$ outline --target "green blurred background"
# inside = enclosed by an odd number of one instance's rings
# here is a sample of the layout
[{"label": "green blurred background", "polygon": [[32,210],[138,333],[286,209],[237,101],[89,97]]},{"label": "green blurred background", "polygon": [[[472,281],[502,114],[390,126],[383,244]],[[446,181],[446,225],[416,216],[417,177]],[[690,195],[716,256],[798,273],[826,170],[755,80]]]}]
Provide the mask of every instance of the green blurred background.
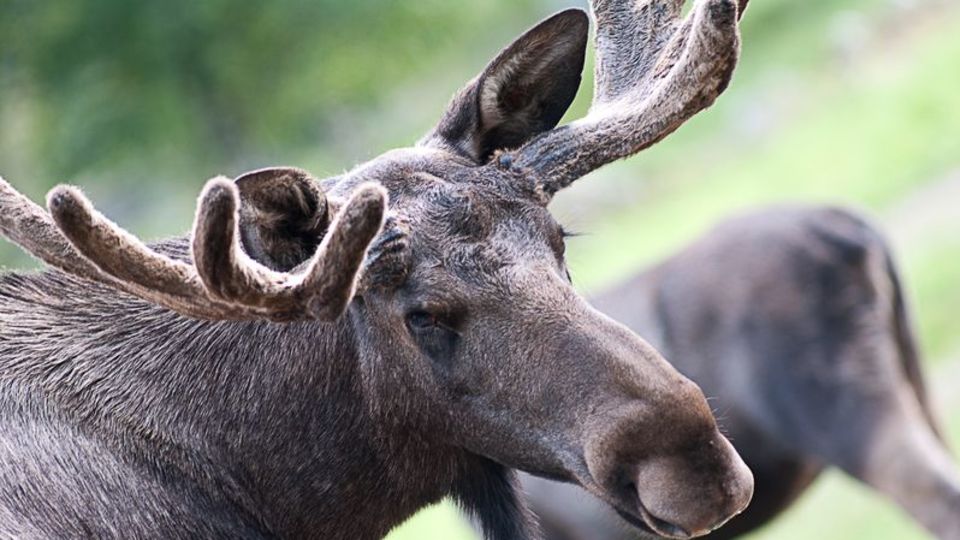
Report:
[{"label": "green blurred background", "polygon": [[[148,239],[187,231],[195,197],[205,179],[267,165],[295,164],[325,177],[391,147],[408,145],[434,123],[450,95],[516,34],[557,9],[584,4],[581,0],[486,0],[478,3],[443,0],[279,0],[274,2],[82,0],[0,0],[0,174],[37,200],[57,182],[79,183],[108,215]],[[565,226],[585,234],[572,241],[569,250],[575,282],[588,294],[670,253],[727,214],[763,203],[785,200],[840,202],[867,210],[885,228],[895,246],[913,303],[934,395],[960,449],[960,165],[960,4],[954,0],[754,0],[743,24],[744,54],[733,84],[717,105],[638,158],[606,168],[561,195],[553,208]],[[818,482],[796,507],[752,539],[889,539],[926,538],[899,510],[842,475],[833,472]],[[451,507],[444,505],[425,512],[394,533],[389,540],[476,538]],[[35,265],[10,244],[0,241],[0,264],[17,269]],[[570,118],[584,113],[592,80],[588,76]]]}]

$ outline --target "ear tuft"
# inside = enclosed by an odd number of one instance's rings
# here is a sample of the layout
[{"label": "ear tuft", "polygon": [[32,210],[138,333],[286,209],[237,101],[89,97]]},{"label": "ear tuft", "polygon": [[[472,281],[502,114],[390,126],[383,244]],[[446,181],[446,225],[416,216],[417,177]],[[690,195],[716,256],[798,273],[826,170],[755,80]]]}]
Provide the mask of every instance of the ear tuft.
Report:
[{"label": "ear tuft", "polygon": [[553,129],[557,125],[575,97],[581,81],[589,28],[589,17],[580,9],[571,9],[557,14],[528,31],[498,55],[477,78],[459,92],[436,128],[421,141],[421,145],[451,149],[483,164],[498,150],[517,148],[537,134]]}]

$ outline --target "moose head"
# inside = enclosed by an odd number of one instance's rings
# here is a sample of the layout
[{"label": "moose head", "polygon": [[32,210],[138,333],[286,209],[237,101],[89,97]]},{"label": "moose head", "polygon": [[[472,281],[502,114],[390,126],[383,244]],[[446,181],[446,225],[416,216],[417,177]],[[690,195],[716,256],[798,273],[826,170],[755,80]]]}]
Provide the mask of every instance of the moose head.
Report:
[{"label": "moose head", "polygon": [[[294,168],[264,169],[233,180],[211,179],[200,198],[188,254],[182,256],[145,245],[97,212],[76,188],[58,186],[48,196],[49,214],[0,181],[0,226],[4,234],[52,266],[195,319],[218,321],[257,321],[349,336],[340,355],[354,360],[364,423],[375,425],[372,446],[397,446],[399,439],[433,451],[436,470],[418,471],[478,513],[490,538],[521,538],[533,536],[508,468],[580,484],[639,526],[664,537],[685,538],[708,533],[745,508],[752,494],[752,475],[718,429],[702,392],[638,336],[590,307],[572,288],[564,257],[564,231],[546,208],[553,195],[587,173],[657,143],[723,92],[737,62],[739,5],[733,0],[701,0],[686,17],[681,17],[682,0],[596,0],[593,7],[598,26],[595,97],[589,115],[568,125],[556,127],[579,89],[590,22],[582,10],[563,11],[541,23],[510,45],[455,97],[437,126],[413,147],[388,152],[340,176],[319,181]],[[430,501],[416,498],[410,512]]]}]

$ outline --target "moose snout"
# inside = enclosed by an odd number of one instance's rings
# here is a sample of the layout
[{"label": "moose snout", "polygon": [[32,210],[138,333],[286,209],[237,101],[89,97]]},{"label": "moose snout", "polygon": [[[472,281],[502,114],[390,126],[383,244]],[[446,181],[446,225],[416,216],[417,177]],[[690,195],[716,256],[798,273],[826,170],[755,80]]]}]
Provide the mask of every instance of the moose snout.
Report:
[{"label": "moose snout", "polygon": [[720,433],[711,409],[701,389],[678,371],[653,347],[624,327],[600,314],[588,312],[579,327],[590,332],[568,333],[559,343],[564,354],[579,357],[578,367],[590,366],[597,371],[589,398],[591,414],[581,418],[583,462],[587,470],[577,472],[579,482],[611,505],[630,522],[666,538],[691,538],[711,532],[745,509],[752,498],[754,481],[752,473],[726,438]]},{"label": "moose snout", "polygon": [[648,390],[648,398],[624,402],[616,413],[607,412],[606,419],[586,448],[586,460],[592,478],[596,480],[620,514],[636,525],[644,527],[665,538],[685,539],[705,535],[718,528],[747,507],[753,495],[754,481],[752,473],[731,444],[719,431],[711,411],[699,387],[678,373],[668,371],[667,364],[651,359],[647,365],[659,365],[662,384],[660,390]]},{"label": "moose snout", "polygon": [[683,539],[702,536],[715,530],[746,509],[752,498],[754,486],[753,474],[731,444],[714,426],[692,429],[700,434],[689,433],[690,427],[678,431],[689,431],[681,435],[651,432],[637,424],[627,427],[630,416],[625,414],[613,427],[610,438],[601,438],[587,445],[586,459],[591,478],[598,484],[601,497],[613,505],[620,515],[633,524],[648,529],[661,537]]},{"label": "moose snout", "polygon": [[747,507],[753,495],[754,480],[751,472],[726,438],[718,433],[710,441],[698,448],[679,454],[648,459],[638,467],[635,476],[637,510],[642,521],[656,533],[663,537],[683,539],[705,535],[720,527]]}]

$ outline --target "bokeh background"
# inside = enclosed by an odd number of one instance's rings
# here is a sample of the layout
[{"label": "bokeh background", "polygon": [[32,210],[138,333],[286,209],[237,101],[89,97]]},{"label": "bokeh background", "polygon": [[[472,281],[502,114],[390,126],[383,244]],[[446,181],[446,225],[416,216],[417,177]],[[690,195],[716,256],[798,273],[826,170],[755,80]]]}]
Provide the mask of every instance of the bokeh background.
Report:
[{"label": "bokeh background", "polygon": [[[294,164],[325,177],[390,148],[410,144],[436,121],[450,95],[519,32],[557,9],[584,4],[583,0],[486,0],[482,2],[439,0],[276,0],[271,2],[84,0],[0,0],[0,174],[37,200],[54,184],[65,181],[82,185],[105,213],[144,237],[154,238],[188,231],[195,197],[206,178],[268,165]],[[794,200],[837,202],[863,208],[884,227],[895,247],[915,311],[933,393],[960,449],[960,134],[960,4],[955,0],[754,0],[743,23],[744,53],[732,86],[713,108],[695,118],[664,142],[632,160],[606,168],[561,195],[554,210],[567,227],[582,233],[569,247],[575,282],[587,295],[672,252],[727,214],[773,201]],[[836,472],[822,478],[794,509],[752,539],[902,539],[927,537],[900,510]],[[476,538],[450,505],[425,512],[394,533],[389,540]],[[0,264],[12,269],[35,266],[10,244],[0,240]],[[590,101],[590,76],[569,117],[582,115]]]}]

